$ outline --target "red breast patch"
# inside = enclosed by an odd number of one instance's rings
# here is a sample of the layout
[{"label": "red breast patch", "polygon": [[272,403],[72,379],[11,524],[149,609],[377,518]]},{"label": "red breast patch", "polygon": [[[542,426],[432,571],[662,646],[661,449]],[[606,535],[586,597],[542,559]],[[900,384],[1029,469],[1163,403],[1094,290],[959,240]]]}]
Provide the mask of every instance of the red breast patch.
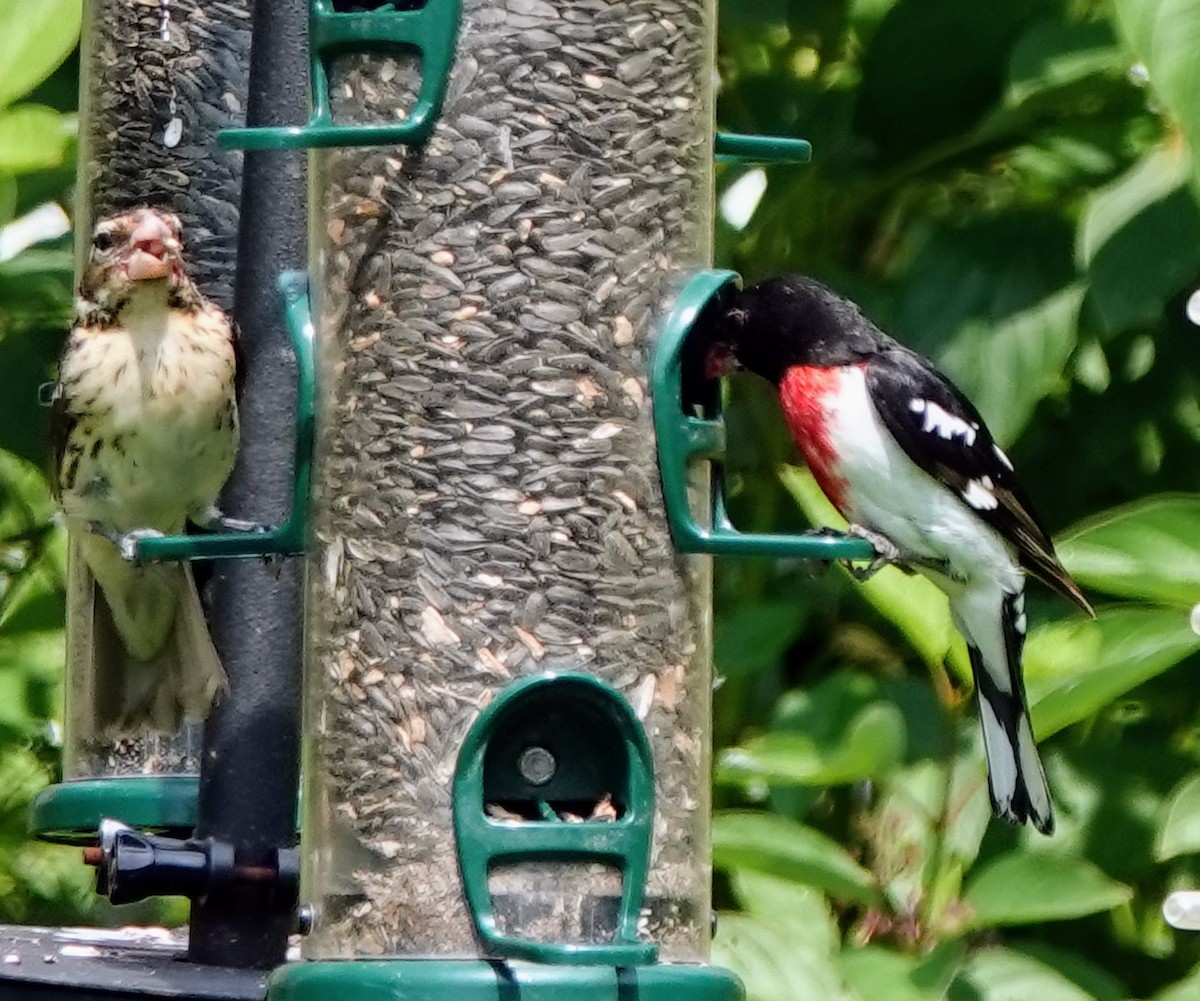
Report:
[{"label": "red breast patch", "polygon": [[845,514],[844,504],[848,485],[844,477],[840,475],[838,457],[831,439],[829,423],[834,400],[840,390],[843,370],[837,367],[793,366],[786,371],[780,383],[780,399],[789,430],[804,455],[805,461],[821,489],[838,510]]}]

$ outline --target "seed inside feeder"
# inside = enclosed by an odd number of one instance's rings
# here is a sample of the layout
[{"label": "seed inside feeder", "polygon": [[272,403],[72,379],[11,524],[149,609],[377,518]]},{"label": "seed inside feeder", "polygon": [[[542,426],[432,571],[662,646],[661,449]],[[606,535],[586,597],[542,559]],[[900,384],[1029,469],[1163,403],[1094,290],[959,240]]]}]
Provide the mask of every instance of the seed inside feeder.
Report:
[{"label": "seed inside feeder", "polygon": [[[482,709],[515,680],[546,671],[589,671],[620,691],[644,721],[654,757],[657,796],[643,932],[671,961],[706,959],[709,925],[708,845],[709,563],[675,554],[661,502],[646,381],[655,327],[686,271],[710,262],[713,5],[706,0],[467,0],[446,107],[431,141],[422,148],[322,150],[314,159],[323,220],[313,238],[321,378],[308,645],[309,775],[305,893],[322,917],[304,947],[314,958],[404,954],[476,956],[480,950],[463,898],[453,837],[450,787],[459,748]],[[513,934],[555,941],[603,941],[612,934],[621,879],[606,866],[539,863],[508,866],[494,880],[498,921]],[[347,57],[335,67],[335,114],[340,122],[392,120],[416,90],[413,67],[375,57]],[[562,822],[603,823],[620,815],[608,789],[587,802],[551,805]],[[529,783],[546,771],[541,746],[523,748],[521,772]],[[514,803],[477,803],[494,820],[530,820]],[[570,751],[554,747],[555,774]]]}]

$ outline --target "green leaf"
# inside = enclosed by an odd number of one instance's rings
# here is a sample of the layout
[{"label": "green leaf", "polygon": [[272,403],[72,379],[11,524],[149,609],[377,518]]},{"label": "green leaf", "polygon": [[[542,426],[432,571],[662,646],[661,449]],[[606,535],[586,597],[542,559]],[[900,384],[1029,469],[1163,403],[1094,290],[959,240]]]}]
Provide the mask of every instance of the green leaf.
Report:
[{"label": "green leaf", "polygon": [[1195,529],[1200,523],[1200,495],[1158,495],[1104,512],[1067,533],[1057,548],[1064,565],[1083,586],[1128,598],[1190,608],[1200,601],[1200,536]]},{"label": "green leaf", "polygon": [[1109,877],[1086,859],[1057,853],[1022,851],[998,858],[975,873],[968,883],[963,900],[972,912],[968,919],[969,927],[984,928],[1069,919],[1112,909],[1131,899],[1133,890]]},{"label": "green leaf", "polygon": [[7,105],[26,94],[51,74],[70,54],[79,36],[82,14],[82,0],[37,0],[36,4],[23,0],[0,0],[0,107]]},{"label": "green leaf", "polygon": [[741,914],[721,913],[712,947],[712,964],[730,968],[741,977],[746,990],[747,1001],[794,1001],[798,998],[812,998],[824,1001],[862,1001],[844,984],[837,967],[834,953],[825,947],[823,938],[814,943],[796,935],[794,929],[767,919]]},{"label": "green leaf", "polygon": [[1013,947],[1016,951],[1050,967],[1074,983],[1098,1001],[1123,1001],[1129,997],[1128,988],[1106,969],[1090,958],[1043,941],[1033,940],[1017,943]]},{"label": "green leaf", "polygon": [[1200,853],[1200,772],[1196,772],[1179,784],[1171,794],[1164,817],[1158,831],[1155,847],[1155,858],[1163,861],[1183,855]]},{"label": "green leaf", "polygon": [[886,999],[890,1001],[940,1001],[958,970],[962,960],[962,947],[957,943],[944,943],[927,956],[917,957],[896,952],[888,948],[877,946],[843,950],[839,958],[839,967],[850,986],[864,999]]},{"label": "green leaf", "polygon": [[1099,74],[1115,76],[1122,72],[1127,61],[1117,44],[1111,27],[1104,21],[1065,23],[1055,20],[1046,20],[1033,25],[1013,48],[1009,64],[1009,86],[1005,99],[1008,104],[1015,105],[1043,92],[1077,84]]},{"label": "green leaf", "polygon": [[1194,55],[1200,50],[1200,3],[1195,0],[1112,0],[1118,28],[1125,42],[1147,68],[1151,88],[1179,125],[1195,152],[1200,150],[1200,68]]},{"label": "green leaf", "polygon": [[821,889],[835,897],[862,903],[872,903],[878,896],[872,875],[860,866],[834,841],[814,829],[774,814],[736,811],[715,813],[713,820],[713,864],[727,870],[748,868]]},{"label": "green leaf", "polygon": [[1152,151],[1120,178],[1090,194],[1076,239],[1076,258],[1089,275],[1088,298],[1109,334],[1161,320],[1166,302],[1188,285],[1200,267],[1200,212],[1186,184],[1193,163],[1185,148],[1175,143]]},{"label": "green leaf", "polygon": [[1035,732],[1040,740],[1091,715],[1130,690],[1160,674],[1200,649],[1200,638],[1192,628],[1187,613],[1173,609],[1113,607],[1099,610],[1097,621],[1079,619],[1042,626],[1032,631],[1025,650],[1024,667]]},{"label": "green leaf", "polygon": [[803,784],[841,784],[879,775],[903,758],[906,744],[906,724],[903,712],[888,698],[874,678],[851,671],[838,671],[810,690],[794,690],[781,700],[771,731],[722,753],[718,771],[718,781],[774,785]]},{"label": "green leaf", "polygon": [[1200,996],[1200,965],[1198,965],[1187,976],[1152,996],[1151,1001],[1193,1001]]},{"label": "green leaf", "polygon": [[728,875],[736,898],[745,912],[779,926],[787,926],[812,949],[832,953],[840,949],[841,933],[830,902],[822,891],[789,879],[746,868],[731,870]]},{"label": "green leaf", "polygon": [[717,778],[722,783],[812,784],[831,785],[850,783],[882,774],[902,759],[905,747],[905,729],[903,715],[893,706],[881,703],[865,707],[831,740],[818,740],[806,733],[775,731],[750,740],[741,746],[725,750],[720,756]]},{"label": "green leaf", "polygon": [[19,196],[18,186],[15,178],[0,173],[0,226],[4,226],[13,219],[16,213]]},{"label": "green leaf", "polygon": [[22,104],[0,112],[0,171],[17,174],[60,166],[69,147],[74,127],[73,119],[45,106],[30,104]]},{"label": "green leaf", "polygon": [[1008,3],[966,8],[955,0],[926,0],[920,3],[902,2],[893,6],[882,20],[863,59],[854,131],[874,143],[884,161],[891,163],[944,141],[950,142],[977,121],[996,102],[1003,90],[1010,49],[1041,9],[1036,0],[1012,0]]},{"label": "green leaf", "polygon": [[20,324],[43,318],[61,320],[65,332],[72,303],[73,263],[70,250],[64,246],[41,246],[28,249],[9,260],[0,262],[0,327]]},{"label": "green leaf", "polygon": [[911,262],[898,299],[894,334],[911,347],[935,359],[980,410],[993,434],[1004,444],[1017,439],[1039,402],[1064,384],[1064,370],[1076,343],[1076,322],[1083,295],[1073,262],[1073,232],[1063,219],[1044,213],[1011,213],[960,227],[935,229]]},{"label": "green leaf", "polygon": [[776,664],[803,630],[807,616],[804,608],[795,602],[775,601],[738,604],[730,614],[719,617],[714,628],[714,648],[713,655],[715,670],[724,677],[738,677],[758,672]]},{"label": "green leaf", "polygon": [[[906,575],[892,567],[886,567],[868,581],[859,585],[862,595],[898,629],[925,663],[932,669],[939,670],[948,660],[958,679],[969,686],[973,682],[965,645],[953,625],[946,595],[924,577]],[[809,472],[796,467],[782,467],[780,480],[799,505],[812,524],[844,529],[847,524],[825,497]]]},{"label": "green leaf", "polygon": [[1001,947],[989,947],[973,952],[948,993],[948,1001],[1055,1001],[1095,1001],[1094,996],[1048,965],[1021,953]]}]

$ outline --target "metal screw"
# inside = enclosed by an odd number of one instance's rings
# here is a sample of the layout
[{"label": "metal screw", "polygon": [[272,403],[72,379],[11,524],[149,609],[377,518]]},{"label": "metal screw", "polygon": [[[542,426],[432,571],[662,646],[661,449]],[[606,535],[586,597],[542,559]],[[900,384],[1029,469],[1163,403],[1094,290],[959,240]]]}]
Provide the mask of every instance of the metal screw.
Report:
[{"label": "metal screw", "polygon": [[557,769],[556,759],[550,751],[540,746],[532,746],[525,749],[521,754],[518,760],[518,769],[522,777],[531,784],[538,786],[544,785],[552,779]]}]

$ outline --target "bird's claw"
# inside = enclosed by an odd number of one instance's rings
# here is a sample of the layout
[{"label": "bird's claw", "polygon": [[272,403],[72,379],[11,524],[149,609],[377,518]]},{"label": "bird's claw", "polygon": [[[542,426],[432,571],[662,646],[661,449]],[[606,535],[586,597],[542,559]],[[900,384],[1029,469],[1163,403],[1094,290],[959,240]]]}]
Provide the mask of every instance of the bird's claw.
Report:
[{"label": "bird's claw", "polygon": [[151,528],[134,529],[127,532],[114,532],[96,523],[91,523],[88,527],[90,532],[106,539],[111,542],[118,551],[122,558],[128,562],[137,562],[139,558],[138,547],[140,542],[144,540],[163,537],[164,533]]},{"label": "bird's claw", "polygon": [[842,562],[849,574],[859,583],[866,582],[887,565],[901,559],[901,550],[887,537],[857,524],[851,524],[846,532],[850,537],[863,539],[870,544],[875,554],[874,558],[864,567],[857,566],[853,561],[847,560]]},{"label": "bird's claw", "polygon": [[276,525],[258,522],[227,516],[214,506],[197,518],[193,519],[195,524],[206,531],[215,532],[224,532],[266,534],[278,530]]},{"label": "bird's claw", "polygon": [[123,559],[130,562],[138,561],[138,549],[139,543],[145,540],[164,537],[164,533],[153,529],[136,529],[119,535],[116,544]]},{"label": "bird's claw", "polygon": [[949,561],[903,550],[885,536],[857,524],[851,524],[846,532],[849,536],[863,539],[871,545],[876,555],[867,566],[861,567],[848,560],[842,562],[849,574],[860,583],[867,581],[886,566],[892,565],[908,575],[913,575],[917,568],[924,569],[950,577]]}]

